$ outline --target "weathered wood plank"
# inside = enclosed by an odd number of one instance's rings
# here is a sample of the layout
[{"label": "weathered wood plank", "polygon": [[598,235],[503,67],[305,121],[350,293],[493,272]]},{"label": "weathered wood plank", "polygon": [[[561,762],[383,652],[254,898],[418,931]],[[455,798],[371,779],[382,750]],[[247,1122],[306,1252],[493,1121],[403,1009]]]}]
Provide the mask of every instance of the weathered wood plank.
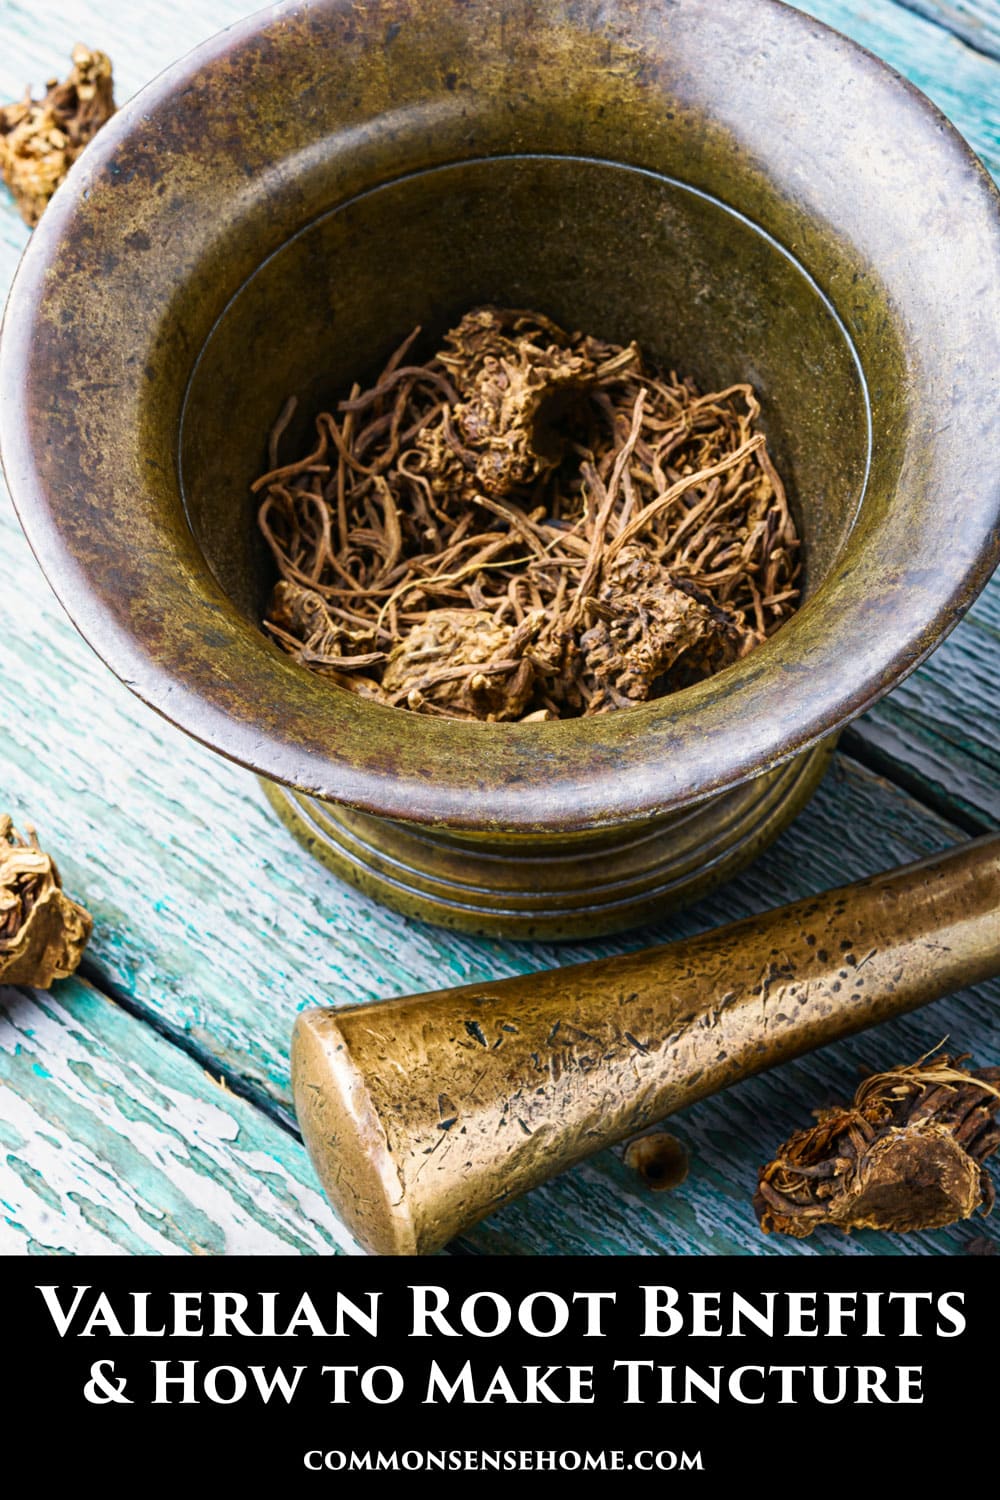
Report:
[{"label": "weathered wood plank", "polygon": [[851,743],[858,753],[882,757],[870,762],[898,777],[916,793],[925,789],[936,805],[951,804],[969,827],[988,829],[1000,822],[1000,695],[996,689],[1000,660],[1000,632],[987,617],[1000,596],[1000,577],[994,578],[980,615],[962,623],[923,665],[853,727]]},{"label": "weathered wood plank", "polygon": [[904,8],[910,10],[952,32],[969,45],[991,57],[1000,59],[1000,7],[995,0],[898,0]]},{"label": "weathered wood plank", "polygon": [[972,835],[991,831],[1000,819],[1000,789],[991,773],[984,774],[980,764],[954,753],[953,748],[936,733],[936,725],[925,727],[891,704],[883,705],[878,715],[868,715],[863,722],[848,727],[842,738],[842,748],[878,774],[889,777],[924,804],[947,817]]},{"label": "weathered wood plank", "polygon": [[995,774],[990,789],[1000,786],[1000,737],[998,730],[997,668],[1000,663],[1000,632],[976,619],[957,629],[917,672],[901,684],[892,695],[893,706],[909,714],[916,722],[935,727],[940,737]]},{"label": "weathered wood plank", "polygon": [[58,984],[55,994],[0,989],[0,1253],[205,1253],[316,1254],[357,1248],[322,1199],[301,1144],[257,1109],[228,1092],[175,1047],[86,984],[76,980]]},{"label": "weathered wood plank", "polygon": [[994,640],[1000,640],[1000,575],[995,574],[975,603],[969,617],[991,630]]}]

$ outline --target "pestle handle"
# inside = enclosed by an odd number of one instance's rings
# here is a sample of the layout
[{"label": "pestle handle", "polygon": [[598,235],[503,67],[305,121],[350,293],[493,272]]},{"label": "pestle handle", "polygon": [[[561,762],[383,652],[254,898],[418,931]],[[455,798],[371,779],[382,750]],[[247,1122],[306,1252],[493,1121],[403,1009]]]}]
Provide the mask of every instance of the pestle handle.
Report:
[{"label": "pestle handle", "polygon": [[296,1110],[307,1146],[331,1203],[365,1247],[376,1253],[430,1253],[505,1202],[589,1155],[744,1077],[1000,973],[1000,835],[991,835],[929,859],[686,940],[561,969],[355,1007],[304,1011],[292,1037],[292,1075]]}]

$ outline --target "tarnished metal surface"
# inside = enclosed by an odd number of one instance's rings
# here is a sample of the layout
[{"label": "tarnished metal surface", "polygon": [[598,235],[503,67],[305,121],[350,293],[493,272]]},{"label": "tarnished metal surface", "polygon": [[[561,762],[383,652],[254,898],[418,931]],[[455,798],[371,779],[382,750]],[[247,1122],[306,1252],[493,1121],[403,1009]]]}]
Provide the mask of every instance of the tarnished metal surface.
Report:
[{"label": "tarnished metal surface", "polygon": [[280,816],[309,850],[343,878],[396,910],[458,931],[528,940],[596,937],[632,928],[671,909],[689,904],[748,865],[804,807],[827,769],[835,745],[831,739],[753,780],[665,818],[610,832],[540,836],[451,834],[380,819],[301,795],[271,782],[263,787]]},{"label": "tarnished metal surface", "polygon": [[502,1204],[575,1162],[742,1078],[1000,972],[1000,837],[993,836],[958,850],[686,941],[565,969],[344,1010],[308,1010],[298,1020],[291,1057],[296,1110],[311,1155],[334,1207],[368,1248],[379,1253],[429,1253]]}]

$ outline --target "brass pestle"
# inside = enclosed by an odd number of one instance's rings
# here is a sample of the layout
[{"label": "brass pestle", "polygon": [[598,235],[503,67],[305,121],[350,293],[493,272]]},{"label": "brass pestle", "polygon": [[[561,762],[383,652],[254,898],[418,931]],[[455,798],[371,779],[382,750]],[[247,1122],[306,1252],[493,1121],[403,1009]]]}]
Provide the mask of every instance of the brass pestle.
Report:
[{"label": "brass pestle", "polygon": [[375,1254],[431,1253],[504,1203],[575,1163],[708,1095],[757,1072],[1000,973],[1000,835],[990,835],[915,864],[678,942],[576,966],[343,1009],[314,1009],[299,1016],[292,1044],[293,1091],[303,1136],[330,1201],[362,1244]]}]

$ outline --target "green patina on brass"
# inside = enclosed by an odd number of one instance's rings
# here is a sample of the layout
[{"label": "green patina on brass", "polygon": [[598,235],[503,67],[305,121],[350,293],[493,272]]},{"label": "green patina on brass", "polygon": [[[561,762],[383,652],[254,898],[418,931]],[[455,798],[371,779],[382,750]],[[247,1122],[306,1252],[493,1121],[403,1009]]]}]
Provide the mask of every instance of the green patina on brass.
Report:
[{"label": "green patina on brass", "polygon": [[[724,831],[737,789],[821,743],[913,668],[955,622],[988,576],[1000,550],[1000,445],[991,383],[1000,361],[1000,224],[995,193],[972,154],[920,95],[858,47],[773,0],[491,3],[487,0],[321,0],[276,7],[217,38],[157,80],[103,129],[47,211],[16,278],[0,351],[2,453],[11,490],[38,557],[76,623],[108,663],[146,701],[200,739],[306,800],[305,809],[336,869],[406,909],[477,929],[525,931],[523,912],[507,923],[504,893],[524,869],[525,840],[550,840],[556,865],[578,835],[605,835],[615,853],[664,823],[630,904],[585,915],[557,868],[544,932],[598,930],[648,915],[653,899],[676,899],[736,865]],[[769,443],[788,481],[806,544],[807,602],[783,630],[743,662],[681,694],[603,718],[524,726],[442,722],[392,711],[334,690],[280,654],[255,625],[270,574],[247,486],[263,465],[265,435],[289,391],[299,392],[301,418],[367,372],[419,321],[432,337],[479,300],[532,306],[690,372],[707,388],[746,378],[761,394]],[[677,884],[679,821],[699,803],[706,847],[726,857]],[[734,841],[749,855],[780,828],[802,799],[789,794]],[[440,873],[440,844],[468,901],[422,900]],[[425,865],[411,868],[413,842],[430,841]],[[635,873],[626,853],[605,882]]]}]

